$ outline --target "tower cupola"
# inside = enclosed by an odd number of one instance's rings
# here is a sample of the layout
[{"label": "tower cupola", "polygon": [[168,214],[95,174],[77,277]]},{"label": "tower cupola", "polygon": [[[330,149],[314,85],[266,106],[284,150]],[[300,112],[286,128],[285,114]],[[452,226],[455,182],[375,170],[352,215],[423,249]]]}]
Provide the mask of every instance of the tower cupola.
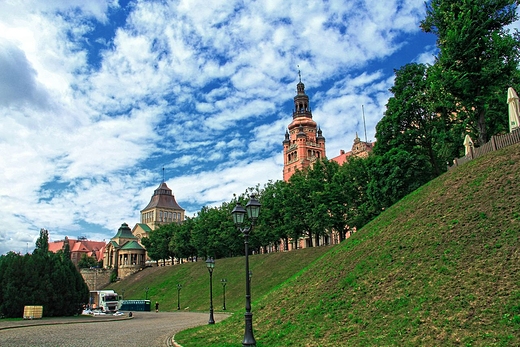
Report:
[{"label": "tower cupola", "polygon": [[301,80],[301,74],[299,70],[299,82],[297,85],[297,94],[294,98],[293,120],[298,117],[303,117],[312,118],[312,114],[311,109],[309,103],[309,97],[305,93],[305,86]]}]

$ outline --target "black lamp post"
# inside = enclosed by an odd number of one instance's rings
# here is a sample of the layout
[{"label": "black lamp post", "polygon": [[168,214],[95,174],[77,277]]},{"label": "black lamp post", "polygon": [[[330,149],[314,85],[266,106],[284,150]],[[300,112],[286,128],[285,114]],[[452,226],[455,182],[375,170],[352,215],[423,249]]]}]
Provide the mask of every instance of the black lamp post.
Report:
[{"label": "black lamp post", "polygon": [[221,279],[221,283],[223,287],[223,310],[226,310],[226,303],[225,298],[227,279]]},{"label": "black lamp post", "polygon": [[214,318],[213,315],[213,310],[212,291],[212,275],[215,264],[214,258],[208,257],[206,261],[206,265],[208,269],[210,276],[210,315],[209,319],[208,324],[215,324]]},{"label": "black lamp post", "polygon": [[[248,246],[248,240],[249,234],[252,230],[257,219],[258,218],[261,205],[255,198],[255,194],[252,194],[249,201],[246,205],[246,209],[244,209],[238,202],[232,212],[233,220],[238,230],[244,234],[245,256],[245,279],[246,283],[245,328],[244,338],[242,344],[244,346],[256,346],[256,342],[253,334],[251,306],[251,295],[248,253],[249,253]],[[250,227],[242,227],[245,217],[246,211],[251,222]]]},{"label": "black lamp post", "polygon": [[180,310],[180,291],[182,287],[182,285],[181,284],[177,284],[177,289],[178,295],[177,300],[178,298],[177,302],[178,300],[177,310]]},{"label": "black lamp post", "polygon": [[145,289],[145,300],[149,299],[148,298],[148,293],[149,289],[147,286]]}]

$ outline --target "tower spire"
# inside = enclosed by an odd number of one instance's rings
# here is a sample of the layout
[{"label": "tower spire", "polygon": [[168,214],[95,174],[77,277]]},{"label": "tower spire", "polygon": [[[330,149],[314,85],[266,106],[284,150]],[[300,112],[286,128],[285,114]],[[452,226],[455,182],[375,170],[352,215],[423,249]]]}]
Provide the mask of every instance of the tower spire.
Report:
[{"label": "tower spire", "polygon": [[293,120],[289,125],[283,142],[284,152],[284,166],[283,175],[284,181],[288,181],[295,171],[305,169],[312,166],[319,158],[325,158],[325,141],[321,129],[317,129],[317,124],[312,118],[311,108],[309,104],[309,97],[305,92],[305,86],[301,79],[301,71],[298,69],[298,75],[299,81],[297,84],[297,93],[294,99]]}]

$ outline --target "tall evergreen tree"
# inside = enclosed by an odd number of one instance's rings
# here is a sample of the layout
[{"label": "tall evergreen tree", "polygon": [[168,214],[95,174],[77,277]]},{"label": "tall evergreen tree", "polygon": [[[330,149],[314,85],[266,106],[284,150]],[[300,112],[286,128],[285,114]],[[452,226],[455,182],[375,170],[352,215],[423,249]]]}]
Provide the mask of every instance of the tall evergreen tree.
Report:
[{"label": "tall evergreen tree", "polygon": [[29,305],[43,305],[43,316],[64,316],[77,314],[83,304],[88,302],[88,288],[80,274],[68,256],[62,251],[55,254],[48,251],[48,230],[42,229],[36,244],[36,248],[33,254],[22,256],[11,252],[4,256],[0,256],[0,277],[2,285],[0,289],[0,315],[11,317],[22,317],[24,306]]}]

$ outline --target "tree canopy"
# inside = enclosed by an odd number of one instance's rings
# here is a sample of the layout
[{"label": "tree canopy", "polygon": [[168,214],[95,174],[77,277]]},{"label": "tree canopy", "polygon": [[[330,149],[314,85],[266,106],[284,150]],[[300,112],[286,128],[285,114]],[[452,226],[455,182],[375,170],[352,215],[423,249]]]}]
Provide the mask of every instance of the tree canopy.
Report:
[{"label": "tree canopy", "polygon": [[459,1],[443,0],[431,0],[426,5],[426,17],[420,24],[424,31],[437,35],[437,44],[439,52],[435,62],[437,66],[436,82],[433,86],[441,89],[437,94],[460,123],[462,130],[468,130],[481,145],[489,140],[490,135],[505,131],[507,127],[507,108],[505,94],[509,86],[517,86],[519,82],[520,44],[518,32],[510,33],[507,27],[518,19],[517,10],[518,5],[516,0],[463,0]]},{"label": "tree canopy", "polygon": [[40,236],[36,242],[36,248],[32,254],[21,255],[13,252],[0,256],[0,299],[0,315],[7,317],[22,317],[25,305],[43,305],[43,316],[70,316],[80,312],[83,304],[88,303],[89,290],[83,278],[70,259],[70,255],[63,251],[53,253],[48,251],[48,230],[41,229]]}]

